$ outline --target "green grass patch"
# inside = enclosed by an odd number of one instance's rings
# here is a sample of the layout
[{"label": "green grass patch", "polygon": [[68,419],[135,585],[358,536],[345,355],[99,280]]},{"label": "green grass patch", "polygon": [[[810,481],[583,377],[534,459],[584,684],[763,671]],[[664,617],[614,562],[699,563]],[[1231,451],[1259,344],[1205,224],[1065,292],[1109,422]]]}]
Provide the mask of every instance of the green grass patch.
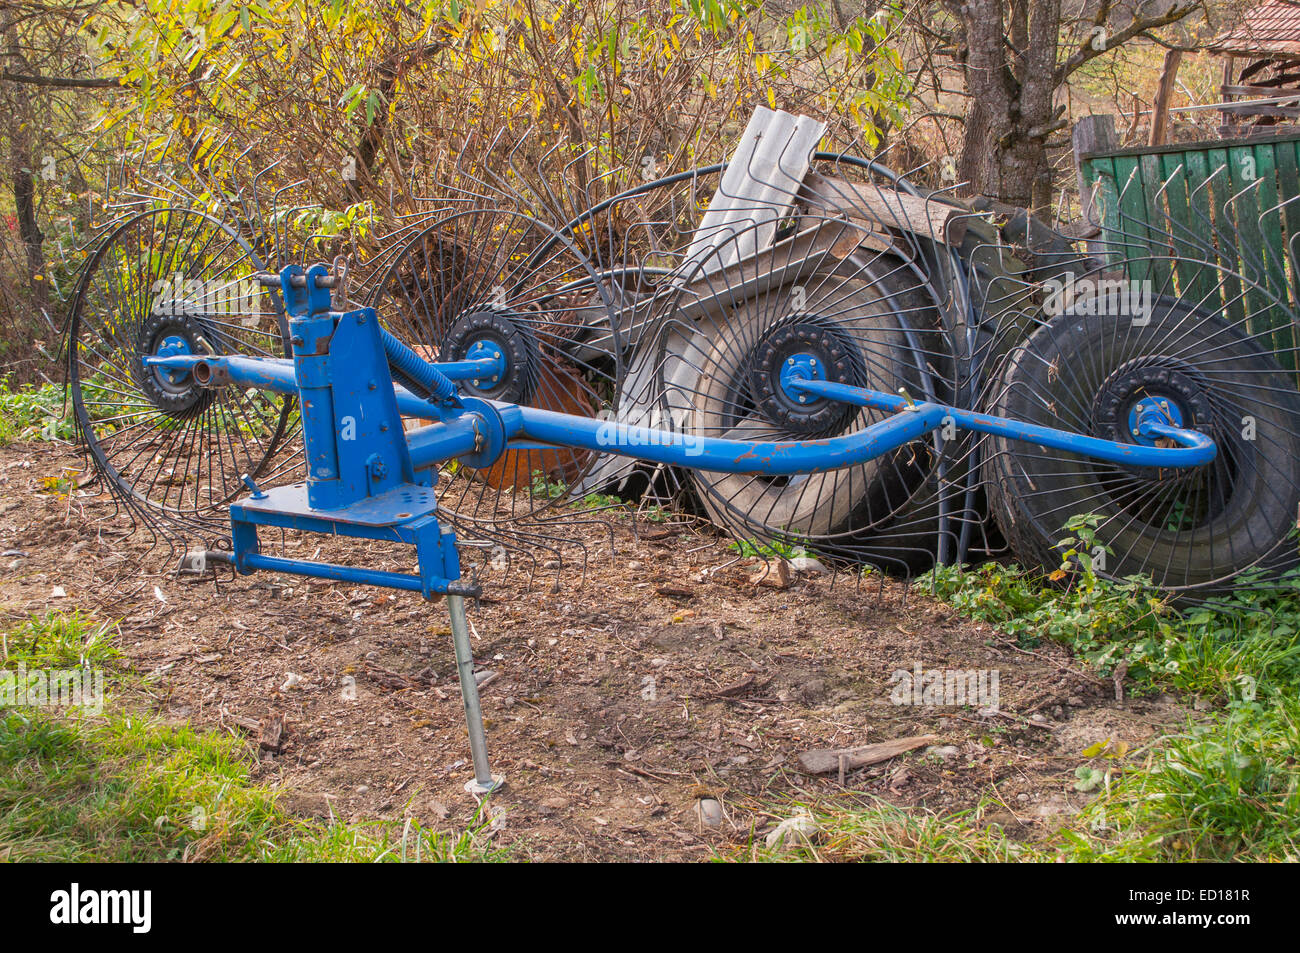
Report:
[{"label": "green grass patch", "polygon": [[1080,830],[1062,830],[1060,849],[1071,860],[1198,861],[1300,861],[1300,773],[1296,761],[1300,746],[1300,701],[1280,695],[1268,702],[1236,702],[1205,725],[1193,725],[1163,740],[1142,763],[1120,771],[1106,791],[1079,816]]},{"label": "green grass patch", "polygon": [[731,542],[727,548],[745,558],[757,557],[770,560],[780,558],[789,560],[809,556],[806,548],[795,543],[779,540],[760,541],[753,539],[742,539]]},{"label": "green grass patch", "polygon": [[50,383],[31,387],[13,388],[8,377],[0,381],[0,447],[21,440],[71,440],[76,434],[75,424],[65,406],[64,390],[61,386]]},{"label": "green grass patch", "polygon": [[1028,647],[1048,638],[1063,643],[1102,675],[1127,662],[1127,688],[1130,692],[1174,691],[1209,704],[1205,717],[1174,727],[1138,760],[1089,751],[1080,754],[1091,762],[1078,771],[1080,790],[1096,787],[1101,793],[1061,836],[1055,849],[1071,860],[1300,860],[1300,824],[1300,657],[1300,581],[1295,574],[1267,583],[1245,576],[1230,596],[1181,610],[1170,605],[1145,579],[1107,580],[1092,570],[1091,517],[1077,517],[1066,527],[1078,535],[1062,541],[1063,567],[1047,575],[989,563],[973,569],[940,567],[928,579],[935,593],[969,616],[995,625]]},{"label": "green grass patch", "polygon": [[78,611],[68,614],[51,612],[42,617],[34,617],[0,635],[0,644],[3,648],[0,666],[11,669],[21,662],[30,668],[66,669],[72,667],[120,667],[122,658],[116,644],[119,635],[116,625],[96,620]]},{"label": "green grass patch", "polygon": [[879,799],[866,808],[838,809],[825,803],[789,802],[779,813],[783,818],[803,814],[813,817],[817,834],[806,840],[792,839],[783,847],[768,848],[764,838],[755,836],[746,846],[720,859],[760,862],[1001,862],[1017,860],[1032,853],[1026,848],[1009,840],[996,825],[980,825],[980,811],[941,814],[921,809],[903,809]]},{"label": "green grass patch", "polygon": [[[508,853],[489,842],[479,825],[459,835],[425,828],[418,822],[327,823],[296,817],[277,805],[279,790],[250,778],[251,759],[245,745],[229,735],[161,724],[156,719],[131,712],[113,695],[104,717],[79,712],[0,707],[0,861],[469,861],[506,859]],[[78,615],[48,615],[5,632],[3,668],[89,666],[120,669],[121,658],[115,644],[116,627]],[[125,686],[128,676],[120,675],[109,685]]]}]

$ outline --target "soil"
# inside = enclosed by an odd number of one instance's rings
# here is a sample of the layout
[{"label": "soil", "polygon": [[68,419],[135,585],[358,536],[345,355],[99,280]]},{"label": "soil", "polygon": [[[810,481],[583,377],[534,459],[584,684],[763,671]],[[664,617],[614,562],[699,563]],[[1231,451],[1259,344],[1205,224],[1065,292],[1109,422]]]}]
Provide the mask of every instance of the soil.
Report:
[{"label": "soil", "polygon": [[[705,858],[742,846],[789,811],[791,798],[850,806],[879,798],[900,806],[938,811],[976,810],[979,824],[1000,824],[1013,839],[1041,839],[1090,797],[1071,788],[1083,748],[1111,737],[1137,748],[1187,714],[1170,698],[1115,700],[1115,687],[1086,670],[1057,644],[1025,649],[992,628],[960,617],[916,586],[875,576],[802,572],[781,589],[759,560],[740,558],[703,525],[646,522],[609,514],[550,529],[587,558],[515,560],[505,572],[483,564],[484,600],[469,607],[493,769],[508,781],[489,801],[492,835],[523,859],[670,860]],[[199,577],[175,573],[179,555],[138,532],[98,485],[72,473],[71,487],[50,488],[50,478],[85,469],[75,449],[49,443],[0,448],[0,606],[8,627],[34,614],[77,609],[120,623],[123,651],[143,687],[140,699],[164,720],[247,737],[257,779],[283,788],[283,805],[303,815],[350,820],[419,818],[424,824],[459,831],[472,823],[480,804],[463,789],[472,772],[445,605],[410,594],[272,575]],[[922,669],[997,670],[998,710],[989,707],[893,704],[898,672]],[[927,733],[939,740],[888,761],[848,772],[811,777],[799,768],[798,755],[816,748],[845,748]],[[382,545],[312,538],[285,542],[289,555],[404,569]],[[277,714],[285,720],[280,751],[258,749],[256,725]],[[716,828],[702,824],[696,805],[701,794],[720,799],[725,817]]]}]

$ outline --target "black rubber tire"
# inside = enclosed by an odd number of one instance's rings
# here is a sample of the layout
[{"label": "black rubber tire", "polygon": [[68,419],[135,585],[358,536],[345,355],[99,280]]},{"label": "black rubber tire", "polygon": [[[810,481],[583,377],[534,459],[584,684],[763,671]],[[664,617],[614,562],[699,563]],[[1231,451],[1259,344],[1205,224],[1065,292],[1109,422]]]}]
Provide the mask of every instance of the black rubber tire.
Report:
[{"label": "black rubber tire", "polygon": [[[1235,576],[1252,567],[1274,577],[1300,563],[1292,537],[1300,496],[1300,398],[1293,375],[1285,371],[1269,351],[1240,328],[1175,299],[1154,298],[1147,326],[1137,327],[1130,316],[1062,314],[1038,329],[1011,358],[989,411],[1008,418],[1112,438],[1115,431],[1103,427],[1108,415],[1097,410],[1098,385],[1135,372],[1154,381],[1143,392],[1152,394],[1167,382],[1194,382],[1203,418],[1188,422],[1217,441],[1217,460],[1193,471],[1122,468],[1018,441],[991,438],[983,472],[995,518],[1022,564],[1053,570],[1062,565],[1058,542],[1068,534],[1063,525],[1074,515],[1093,514],[1102,517],[1096,540],[1109,549],[1103,575],[1118,579],[1142,573],[1169,592],[1206,595],[1229,589]],[[1246,439],[1246,418],[1253,418],[1255,439]]]}]

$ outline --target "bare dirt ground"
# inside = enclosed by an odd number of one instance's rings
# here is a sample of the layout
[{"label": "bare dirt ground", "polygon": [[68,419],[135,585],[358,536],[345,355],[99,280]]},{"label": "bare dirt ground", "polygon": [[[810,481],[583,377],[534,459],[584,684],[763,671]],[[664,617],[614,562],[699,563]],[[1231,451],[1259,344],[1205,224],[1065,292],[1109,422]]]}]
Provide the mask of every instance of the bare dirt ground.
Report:
[{"label": "bare dirt ground", "polygon": [[[507,787],[490,799],[495,836],[523,858],[589,860],[675,860],[724,854],[770,826],[790,798],[831,800],[848,807],[874,795],[901,806],[951,812],[986,804],[980,822],[1000,824],[1015,839],[1041,838],[1085,801],[1070,785],[1083,748],[1110,737],[1136,747],[1184,714],[1168,699],[1115,701],[1113,687],[1084,670],[1058,645],[1026,651],[987,626],[965,620],[915,586],[810,573],[783,589],[751,582],[759,563],[737,559],[720,539],[699,528],[635,522],[625,515],[604,527],[573,527],[588,536],[588,571],[561,574],[558,592],[545,572],[488,579],[482,604],[471,607],[476,665],[489,672],[482,693],[494,770],[507,775]],[[120,622],[123,650],[145,687],[141,701],[169,721],[246,736],[249,726],[278,712],[287,724],[281,752],[259,751],[256,778],[284,787],[284,804],[303,815],[351,820],[418,818],[426,824],[462,831],[478,806],[462,787],[472,774],[445,607],[408,594],[265,575],[200,581],[182,578],[96,487],[49,489],[46,478],[84,466],[75,450],[29,443],[0,449],[0,606],[9,627],[33,614],[77,609]],[[892,704],[892,674],[918,664],[928,669],[996,669],[999,675],[1000,711]],[[796,758],[808,749],[848,747],[919,734],[939,735],[936,745],[839,776],[804,774]],[[382,565],[389,555],[327,541],[318,558]],[[727,818],[718,829],[701,825],[695,799],[706,792],[723,800]],[[311,539],[289,553],[315,556]]]}]

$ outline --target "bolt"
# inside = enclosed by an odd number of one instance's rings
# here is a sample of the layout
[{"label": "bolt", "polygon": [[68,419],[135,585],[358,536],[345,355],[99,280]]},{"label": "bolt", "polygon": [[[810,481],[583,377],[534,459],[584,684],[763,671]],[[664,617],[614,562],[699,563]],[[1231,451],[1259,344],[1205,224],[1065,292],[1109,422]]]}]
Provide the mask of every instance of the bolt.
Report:
[{"label": "bolt", "polygon": [[260,490],[249,474],[243,474],[240,479],[243,483],[251,492],[253,499],[260,499],[265,498],[266,494]]},{"label": "bolt", "polygon": [[375,381],[371,380],[368,383],[368,389],[372,391],[376,389],[377,385]]},{"label": "bolt", "polygon": [[379,429],[381,432],[385,432],[389,429],[387,423],[382,423],[379,425]]},{"label": "bolt", "polygon": [[493,352],[493,355],[494,359],[500,359],[502,355],[501,354],[500,352]]},{"label": "bolt", "polygon": [[789,366],[793,366],[795,362],[793,358],[789,358],[787,362]]},{"label": "bolt", "polygon": [[472,381],[472,386],[477,387],[481,386],[480,385],[480,380],[476,379]]},{"label": "bolt", "polygon": [[800,394],[802,395],[799,395],[798,399],[800,403],[805,403],[807,398],[805,397],[807,396]]}]

